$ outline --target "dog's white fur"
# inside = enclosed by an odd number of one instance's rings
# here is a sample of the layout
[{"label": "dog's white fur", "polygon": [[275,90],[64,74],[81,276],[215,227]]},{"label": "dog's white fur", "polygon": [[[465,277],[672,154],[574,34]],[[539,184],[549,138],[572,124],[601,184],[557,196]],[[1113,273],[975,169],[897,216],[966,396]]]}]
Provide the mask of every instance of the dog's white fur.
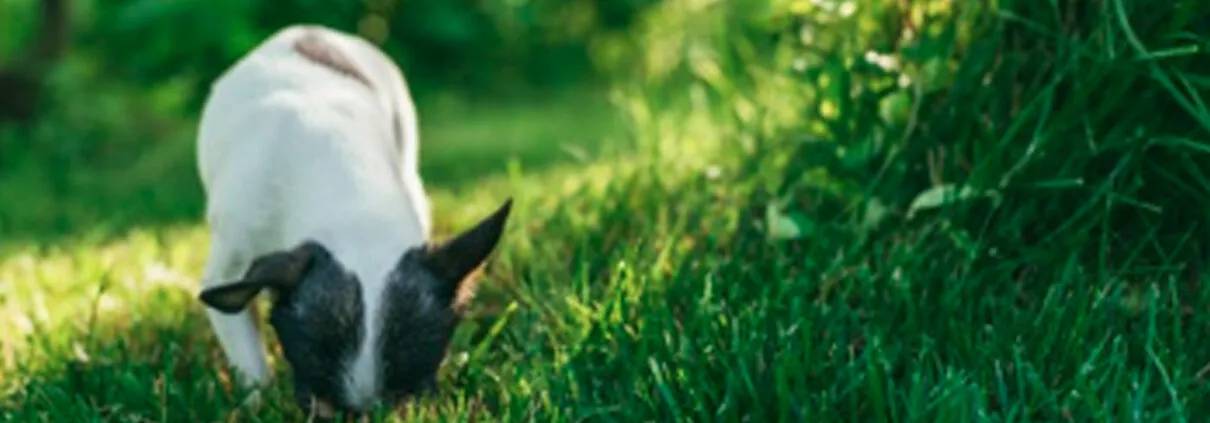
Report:
[{"label": "dog's white fur", "polygon": [[[355,403],[372,401],[379,386],[377,357],[371,347],[377,338],[379,319],[375,319],[385,278],[404,250],[426,243],[430,234],[430,211],[417,166],[419,150],[416,112],[400,68],[374,46],[359,38],[317,26],[295,25],[277,32],[246,55],[216,80],[204,107],[197,140],[198,167],[207,198],[206,216],[211,230],[211,248],[202,279],[206,288],[239,280],[253,259],[263,254],[288,249],[309,238],[323,244],[360,280],[365,305],[366,339],[352,363],[345,363],[348,394]],[[230,316],[208,308],[208,317],[227,358],[247,388],[265,384],[271,377],[261,336],[248,310]],[[293,44],[309,31],[342,51],[375,88],[296,53]],[[402,151],[397,147],[396,130],[403,138]]]}]

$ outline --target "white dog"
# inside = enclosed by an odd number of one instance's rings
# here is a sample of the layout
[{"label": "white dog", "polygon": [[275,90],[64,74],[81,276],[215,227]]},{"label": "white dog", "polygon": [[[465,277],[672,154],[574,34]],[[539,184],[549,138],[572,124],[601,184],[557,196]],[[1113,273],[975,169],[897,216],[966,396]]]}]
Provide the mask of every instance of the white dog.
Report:
[{"label": "white dog", "polygon": [[246,387],[262,386],[271,376],[251,305],[261,291],[272,293],[271,321],[293,374],[295,396],[302,408],[328,418],[337,412],[365,413],[380,402],[394,403],[435,388],[435,375],[474,282],[467,282],[498,242],[509,215],[511,199],[476,226],[437,246],[429,245],[430,210],[418,171],[418,137],[416,113],[401,70],[374,46],[353,36],[314,25],[295,25],[277,32],[226,71],[214,84],[201,117],[197,148],[200,176],[207,195],[207,219],[212,234],[201,299],[228,360]]}]

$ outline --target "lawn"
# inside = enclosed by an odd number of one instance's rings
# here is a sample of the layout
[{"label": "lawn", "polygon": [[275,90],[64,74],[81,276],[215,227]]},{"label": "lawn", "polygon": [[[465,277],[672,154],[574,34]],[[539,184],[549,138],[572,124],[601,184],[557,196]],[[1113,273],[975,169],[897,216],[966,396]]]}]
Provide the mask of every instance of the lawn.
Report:
[{"label": "lawn", "polygon": [[[782,21],[741,13],[750,0],[704,6],[688,0],[663,2],[639,61],[655,69],[614,85],[488,101],[467,95],[430,96],[421,101],[423,164],[440,237],[466,226],[511,195],[516,210],[440,376],[442,394],[409,408],[408,421],[668,421],[971,422],[1200,421],[1210,414],[1210,292],[1203,266],[1210,243],[1210,120],[1205,29],[1194,5],[1144,16],[1135,2],[1008,2],[993,11],[972,7],[950,16],[945,2],[921,2],[938,28],[846,37],[901,16],[875,7],[821,12],[791,1]],[[119,130],[137,149],[128,152],[103,122],[64,132],[51,123],[28,133],[0,132],[0,147],[30,140],[29,153],[0,158],[0,418],[9,421],[301,421],[282,379],[259,410],[243,409],[194,294],[206,247],[186,113],[150,114]],[[804,9],[831,16],[810,34],[793,24]],[[109,140],[120,148],[97,150],[70,137],[78,133]],[[159,111],[180,107],[153,94],[138,96]],[[781,44],[759,41],[779,30],[794,34]],[[860,50],[869,39],[892,53]],[[68,107],[54,115],[66,120],[82,112]],[[106,102],[99,101],[88,115],[106,115]]]}]

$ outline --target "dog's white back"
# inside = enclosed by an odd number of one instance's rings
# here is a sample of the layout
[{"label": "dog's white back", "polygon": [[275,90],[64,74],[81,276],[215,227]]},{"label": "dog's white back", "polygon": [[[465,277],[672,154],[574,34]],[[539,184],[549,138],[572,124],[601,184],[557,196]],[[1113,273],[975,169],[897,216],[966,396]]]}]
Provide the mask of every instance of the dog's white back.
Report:
[{"label": "dog's white back", "polygon": [[[261,204],[264,209],[290,209],[296,221],[286,223],[280,235],[286,237],[322,220],[347,213],[332,213],[331,207],[359,208],[376,212],[389,212],[383,206],[409,208],[391,218],[397,221],[408,215],[416,240],[426,239],[430,225],[428,205],[417,169],[419,146],[416,112],[399,69],[377,49],[361,39],[316,26],[292,26],[276,33],[238,62],[213,84],[211,95],[204,108],[198,136],[198,158],[200,174],[209,199],[207,217],[214,218],[231,202],[280,202],[284,204]],[[373,86],[302,55],[294,46],[301,38],[318,37],[348,58]],[[332,198],[366,203],[330,204]],[[240,213],[251,205],[239,204]]]}]

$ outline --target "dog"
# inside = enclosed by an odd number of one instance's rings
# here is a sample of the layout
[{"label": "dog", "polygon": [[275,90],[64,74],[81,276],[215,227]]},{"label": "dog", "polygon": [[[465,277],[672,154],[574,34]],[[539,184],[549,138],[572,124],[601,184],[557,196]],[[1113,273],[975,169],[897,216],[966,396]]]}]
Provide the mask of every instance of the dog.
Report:
[{"label": "dog", "polygon": [[437,371],[473,291],[476,275],[500,240],[510,214],[512,198],[470,228],[439,244],[430,241],[431,211],[418,169],[419,141],[416,111],[401,70],[375,46],[353,35],[317,25],[298,24],[278,30],[216,78],[205,101],[197,135],[198,170],[206,196],[206,221],[211,237],[199,298],[225,355],[243,387],[265,386],[272,379],[252,302],[263,291],[271,296],[270,322],[293,376],[293,396],[302,410],[327,419],[338,413],[364,415],[380,404],[395,406],[410,397],[434,391]]}]

